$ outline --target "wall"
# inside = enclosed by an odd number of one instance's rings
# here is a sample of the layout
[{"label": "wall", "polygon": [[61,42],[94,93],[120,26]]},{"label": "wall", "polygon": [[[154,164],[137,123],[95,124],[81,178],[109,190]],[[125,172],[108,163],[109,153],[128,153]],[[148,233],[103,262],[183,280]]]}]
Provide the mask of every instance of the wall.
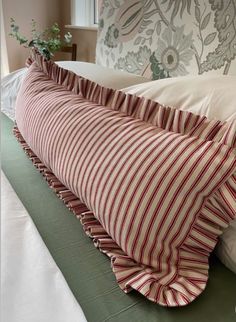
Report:
[{"label": "wall", "polygon": [[91,62],[95,62],[96,41],[97,35],[97,31],[95,30],[89,30],[65,28],[65,32],[71,31],[70,32],[72,35],[73,42],[77,44],[77,60],[82,61]]},{"label": "wall", "polygon": [[4,21],[2,7],[2,0],[1,1],[1,9],[0,7],[1,13],[1,49],[1,78],[8,74],[9,73],[9,69],[7,53],[6,41],[5,32]]},{"label": "wall", "polygon": [[[70,31],[73,37],[73,42],[77,43],[77,60],[81,61],[94,62],[95,62],[95,54],[96,46],[97,32],[98,31],[94,30],[72,29],[64,28],[64,32]],[[62,25],[70,25],[71,23],[70,12],[70,1],[68,0],[61,0],[61,6],[63,15],[62,16]]]},{"label": "wall", "polygon": [[7,47],[9,62],[9,67],[10,71],[15,70],[24,66],[29,51],[18,44],[16,40],[8,36],[10,29],[10,18],[13,17],[16,21],[16,22],[20,27],[20,31],[28,37],[30,33],[30,25],[31,19],[35,19],[38,23],[39,29],[43,29],[49,26],[55,22],[59,22],[60,27],[62,22],[61,11],[62,0],[2,0],[4,20],[6,36]]},{"label": "wall", "polygon": [[[25,35],[30,36],[30,26],[31,18],[38,22],[38,28],[42,30],[56,22],[58,22],[63,34],[70,31],[73,36],[73,42],[77,43],[77,60],[83,61],[94,62],[95,60],[95,56],[97,32],[96,30],[92,30],[72,29],[64,28],[64,25],[71,24],[70,17],[70,1],[68,0],[2,0],[4,20],[6,35],[6,39],[9,63],[9,70],[12,71],[22,67],[24,67],[27,56],[29,51],[18,44],[16,40],[8,36],[10,29],[10,19],[12,16],[20,27],[20,31]],[[59,53],[55,55],[55,60],[67,60],[71,58],[68,55]]]}]

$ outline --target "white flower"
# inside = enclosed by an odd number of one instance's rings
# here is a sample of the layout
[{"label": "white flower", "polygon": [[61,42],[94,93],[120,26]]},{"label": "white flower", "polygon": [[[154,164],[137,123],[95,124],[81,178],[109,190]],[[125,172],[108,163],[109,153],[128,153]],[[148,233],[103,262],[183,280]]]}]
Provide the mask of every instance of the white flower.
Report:
[{"label": "white flower", "polygon": [[72,36],[70,32],[68,32],[68,33],[64,35],[64,39],[67,44],[69,44],[71,42],[72,38]]},{"label": "white flower", "polygon": [[192,35],[192,31],[189,35],[184,35],[184,26],[180,27],[177,27],[174,33],[170,28],[166,28],[163,32],[161,37],[157,40],[157,48],[154,54],[159,63],[161,63],[162,67],[169,75],[173,77],[186,75],[187,73],[185,66],[189,65],[191,60],[194,53],[192,49],[190,48],[193,42]]}]

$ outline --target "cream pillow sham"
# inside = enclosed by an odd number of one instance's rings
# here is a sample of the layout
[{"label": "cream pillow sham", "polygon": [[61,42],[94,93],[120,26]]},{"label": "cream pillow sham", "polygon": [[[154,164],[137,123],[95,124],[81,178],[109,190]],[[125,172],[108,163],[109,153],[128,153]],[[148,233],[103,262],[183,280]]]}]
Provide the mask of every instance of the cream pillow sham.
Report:
[{"label": "cream pillow sham", "polygon": [[171,78],[148,82],[148,83],[136,85],[123,89],[124,92],[141,96],[157,101],[161,104],[203,115],[205,115],[210,119],[218,119],[222,121],[230,121],[236,118],[236,76],[187,76],[185,77],[181,77]]}]

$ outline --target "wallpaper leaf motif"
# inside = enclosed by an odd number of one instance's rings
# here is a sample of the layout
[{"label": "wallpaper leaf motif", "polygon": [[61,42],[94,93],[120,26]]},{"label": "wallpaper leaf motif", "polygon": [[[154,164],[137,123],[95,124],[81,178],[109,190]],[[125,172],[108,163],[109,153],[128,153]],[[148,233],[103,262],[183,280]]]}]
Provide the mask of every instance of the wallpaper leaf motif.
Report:
[{"label": "wallpaper leaf motif", "polygon": [[201,30],[204,30],[207,26],[210,20],[211,14],[212,13],[208,13],[204,18],[202,22],[200,28],[201,26]]},{"label": "wallpaper leaf motif", "polygon": [[121,41],[119,48],[119,54],[121,54],[123,50],[123,43]]},{"label": "wallpaper leaf motif", "polygon": [[134,44],[135,45],[139,45],[142,39],[142,38],[143,37],[139,36],[135,39]]},{"label": "wallpaper leaf motif", "polygon": [[206,36],[206,38],[204,40],[204,45],[206,45],[206,46],[210,44],[214,41],[215,38],[217,33],[215,32],[212,33]]},{"label": "wallpaper leaf motif", "polygon": [[117,63],[114,67],[121,70],[126,70],[131,73],[140,74],[141,74],[149,62],[149,58],[151,55],[151,51],[147,46],[143,46],[142,48],[141,46],[137,52],[131,51],[133,52],[128,52],[125,58],[119,58]]},{"label": "wallpaper leaf motif", "polygon": [[218,69],[226,64],[225,68],[224,73],[227,73],[231,61],[235,58],[236,54],[236,4],[235,0],[227,0],[223,1],[213,0],[209,0],[210,5],[211,3],[212,10],[215,10],[215,26],[218,31],[219,44],[215,50],[207,55],[206,61],[201,64],[202,71],[208,71],[214,69]]},{"label": "wallpaper leaf motif", "polygon": [[200,11],[199,6],[196,5],[195,8],[195,17],[197,22],[200,23]]},{"label": "wallpaper leaf motif", "polygon": [[109,9],[108,13],[107,18],[109,18],[114,14],[115,10],[116,9],[113,8]]},{"label": "wallpaper leaf motif", "polygon": [[158,36],[161,34],[161,21],[159,20],[156,25],[156,32]]},{"label": "wallpaper leaf motif", "polygon": [[120,3],[119,0],[114,0],[114,3],[117,8],[120,7]]},{"label": "wallpaper leaf motif", "polygon": [[152,71],[153,80],[161,79],[170,77],[169,73],[165,71],[162,67],[161,63],[157,60],[154,53],[150,56],[151,69]]},{"label": "wallpaper leaf motif", "polygon": [[[187,10],[190,15],[191,0],[163,0],[162,3],[163,4],[169,1],[168,6],[166,11],[169,11],[173,4],[173,10],[171,16],[171,20],[172,22],[177,15],[180,8],[180,17],[182,18],[184,10],[185,10],[187,6]],[[180,7],[181,4],[181,9]]]}]

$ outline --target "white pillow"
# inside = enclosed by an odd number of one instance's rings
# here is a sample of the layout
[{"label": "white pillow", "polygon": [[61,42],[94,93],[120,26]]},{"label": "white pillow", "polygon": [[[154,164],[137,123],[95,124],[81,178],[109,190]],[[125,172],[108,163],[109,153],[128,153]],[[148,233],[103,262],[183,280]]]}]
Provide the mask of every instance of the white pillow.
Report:
[{"label": "white pillow", "polygon": [[[130,87],[123,89],[124,92],[146,97],[162,104],[183,110],[187,110],[200,115],[205,115],[210,119],[218,119],[222,121],[231,121],[236,120],[236,76],[189,76],[185,77],[182,77],[158,80]],[[220,237],[220,239],[216,249],[216,253],[223,263],[230,269],[236,273],[236,219],[234,219],[231,224]]]},{"label": "white pillow", "polygon": [[77,74],[81,76],[97,83],[102,86],[115,89],[120,89],[129,86],[146,82],[150,83],[150,80],[144,77],[126,72],[116,70],[96,64],[84,62],[74,61],[63,61],[59,62],[55,62],[61,67],[70,70]]},{"label": "white pillow", "polygon": [[[56,63],[60,66],[99,84],[106,87],[116,89],[120,89],[124,87],[146,82],[149,82],[149,80],[141,76],[136,75],[125,72],[115,70],[101,66],[91,63],[82,62],[74,61],[60,61]],[[27,68],[23,68],[11,73],[2,79],[1,86],[1,101],[2,111],[9,117],[14,120],[15,110],[14,112],[16,98],[22,81],[27,71]]]},{"label": "white pillow", "polygon": [[216,248],[216,253],[223,263],[230,269],[236,273],[236,220],[233,220],[230,226],[226,229],[222,235]]},{"label": "white pillow", "polygon": [[22,68],[11,73],[4,77],[1,81],[1,109],[7,116],[13,120],[14,120],[15,116],[15,103],[18,92],[20,88],[21,83],[26,73],[27,69],[28,68]]},{"label": "white pillow", "polygon": [[162,104],[183,110],[187,110],[197,114],[205,115],[210,119],[218,119],[223,121],[227,120],[228,121],[236,119],[236,76],[187,76],[185,77],[168,78],[166,79],[158,80],[122,89],[124,92],[146,97]]}]

